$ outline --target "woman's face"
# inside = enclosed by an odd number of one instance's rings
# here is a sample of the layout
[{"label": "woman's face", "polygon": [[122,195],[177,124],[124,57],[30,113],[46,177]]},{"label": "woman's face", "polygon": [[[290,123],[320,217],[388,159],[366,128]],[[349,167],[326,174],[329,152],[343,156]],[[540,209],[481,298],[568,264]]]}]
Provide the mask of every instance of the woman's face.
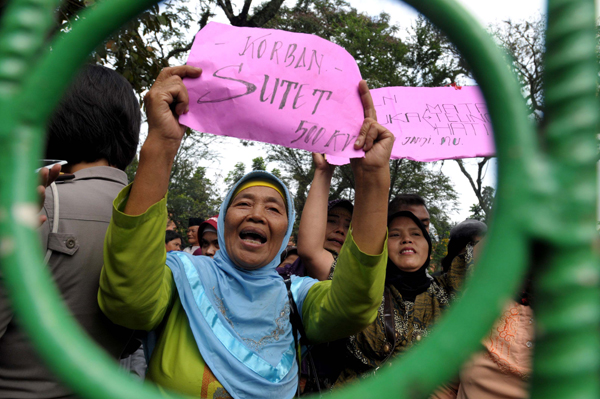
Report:
[{"label": "woman's face", "polygon": [[230,258],[237,266],[250,270],[258,269],[266,265],[276,257],[280,249],[287,230],[288,223],[285,205],[283,199],[279,193],[270,187],[255,186],[241,191],[233,200],[226,213],[224,230],[225,247]]},{"label": "woman's face", "polygon": [[397,217],[392,220],[388,227],[389,232],[388,243],[388,251],[390,260],[401,270],[407,272],[414,272],[421,268],[426,261],[429,254],[429,248],[428,243],[421,230],[412,219],[405,217]]},{"label": "woman's face", "polygon": [[177,239],[172,240],[165,244],[166,249],[167,253],[169,251],[181,251],[181,249],[182,243],[180,238],[175,238]]},{"label": "woman's face", "polygon": [[212,231],[202,232],[202,237],[200,241],[200,246],[202,251],[202,255],[208,256],[213,258],[216,253],[219,249],[218,237],[216,232]]},{"label": "woman's face", "polygon": [[349,210],[340,206],[333,207],[328,213],[327,218],[326,234],[323,245],[324,249],[339,253],[343,244],[347,236],[352,216]]}]

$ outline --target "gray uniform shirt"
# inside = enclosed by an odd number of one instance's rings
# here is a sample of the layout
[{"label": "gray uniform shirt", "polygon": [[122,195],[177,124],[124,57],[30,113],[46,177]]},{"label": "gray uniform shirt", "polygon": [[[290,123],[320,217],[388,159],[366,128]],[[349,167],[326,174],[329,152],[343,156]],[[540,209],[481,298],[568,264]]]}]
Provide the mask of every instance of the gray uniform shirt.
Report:
[{"label": "gray uniform shirt", "polygon": [[[119,359],[133,332],[111,323],[101,311],[97,303],[100,273],[103,263],[103,249],[104,237],[112,214],[112,201],[127,184],[127,176],[123,171],[110,167],[94,167],[77,171],[73,180],[57,181],[59,204],[59,228],[57,233],[51,232],[55,211],[53,206],[54,200],[50,187],[46,192],[46,199],[42,213],[48,215],[48,221],[41,226],[41,237],[44,254],[49,247],[52,251],[48,265],[66,303],[72,314],[92,338],[114,358]],[[20,328],[10,308],[4,288],[0,283],[0,398],[56,398],[71,397],[72,392],[60,384],[43,364]]]}]

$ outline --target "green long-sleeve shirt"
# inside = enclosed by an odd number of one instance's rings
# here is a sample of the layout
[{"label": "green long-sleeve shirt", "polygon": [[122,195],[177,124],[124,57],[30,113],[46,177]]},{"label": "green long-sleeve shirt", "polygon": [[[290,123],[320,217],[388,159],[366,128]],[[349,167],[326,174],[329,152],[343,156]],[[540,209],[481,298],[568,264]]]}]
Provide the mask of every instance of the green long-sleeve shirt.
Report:
[{"label": "green long-sleeve shirt", "polygon": [[[198,349],[176,289],[171,271],[166,264],[166,253],[164,243],[164,234],[167,217],[166,198],[151,206],[144,214],[136,216],[125,215],[122,211],[128,198],[130,187],[126,187],[115,200],[112,219],[106,235],[104,253],[104,266],[101,274],[98,298],[101,309],[114,323],[137,330],[157,330],[158,339],[149,364],[147,378],[166,388],[203,398],[227,397],[223,388],[206,365]],[[382,254],[369,255],[360,251],[350,233],[339,255],[334,281],[319,282],[310,287],[302,308],[303,322],[309,340],[314,343],[330,341],[351,335],[363,329],[374,321],[383,291],[387,258],[387,243],[384,243]]]}]

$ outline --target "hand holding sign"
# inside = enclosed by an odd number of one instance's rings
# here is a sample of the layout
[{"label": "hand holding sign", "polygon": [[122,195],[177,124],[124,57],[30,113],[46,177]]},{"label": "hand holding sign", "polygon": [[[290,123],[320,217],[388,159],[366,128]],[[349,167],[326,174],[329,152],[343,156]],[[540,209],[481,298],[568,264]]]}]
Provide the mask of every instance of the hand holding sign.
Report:
[{"label": "hand holding sign", "polygon": [[158,140],[162,142],[167,143],[167,147],[177,152],[185,130],[184,126],[180,125],[177,117],[189,111],[189,99],[187,90],[182,81],[183,77],[198,78],[201,74],[203,70],[187,65],[163,69],[157,78],[155,82],[144,98],[144,102],[146,107],[148,120],[148,138]]},{"label": "hand holding sign", "polygon": [[389,161],[393,145],[395,139],[392,133],[377,122],[377,115],[367,83],[364,80],[359,83],[359,92],[364,111],[365,118],[358,137],[354,145],[357,150],[362,149],[365,153],[364,158],[357,158],[351,159],[352,168],[355,175],[357,174],[357,170],[361,168],[361,172],[375,172],[380,169],[385,168],[389,168]]},{"label": "hand holding sign", "polygon": [[316,153],[312,153],[312,158],[315,165],[315,169],[316,171],[320,171],[327,175],[331,177],[333,175],[336,166],[331,164],[328,162],[323,154]]}]

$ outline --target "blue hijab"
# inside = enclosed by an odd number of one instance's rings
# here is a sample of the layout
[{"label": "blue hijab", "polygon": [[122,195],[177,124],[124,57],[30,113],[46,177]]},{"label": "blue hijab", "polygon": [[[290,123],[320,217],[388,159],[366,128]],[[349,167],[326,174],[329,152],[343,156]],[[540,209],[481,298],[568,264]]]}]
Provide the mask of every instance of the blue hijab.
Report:
[{"label": "blue hijab", "polygon": [[[291,326],[289,319],[289,306],[286,287],[282,279],[275,270],[279,263],[280,255],[285,249],[291,235],[295,217],[293,201],[287,188],[275,175],[262,171],[255,171],[247,174],[229,191],[221,207],[218,222],[218,239],[220,247],[213,259],[205,256],[194,256],[181,252],[168,252],[167,264],[172,271],[180,298],[202,357],[217,379],[234,398],[290,398],[294,396],[298,381],[298,370]],[[247,270],[235,265],[229,257],[225,244],[224,229],[228,206],[237,187],[248,180],[257,178],[270,180],[283,188],[287,207],[288,227],[279,251],[269,264],[257,270]],[[301,315],[303,301],[309,289],[317,281],[310,278],[292,278],[292,290]]]}]

